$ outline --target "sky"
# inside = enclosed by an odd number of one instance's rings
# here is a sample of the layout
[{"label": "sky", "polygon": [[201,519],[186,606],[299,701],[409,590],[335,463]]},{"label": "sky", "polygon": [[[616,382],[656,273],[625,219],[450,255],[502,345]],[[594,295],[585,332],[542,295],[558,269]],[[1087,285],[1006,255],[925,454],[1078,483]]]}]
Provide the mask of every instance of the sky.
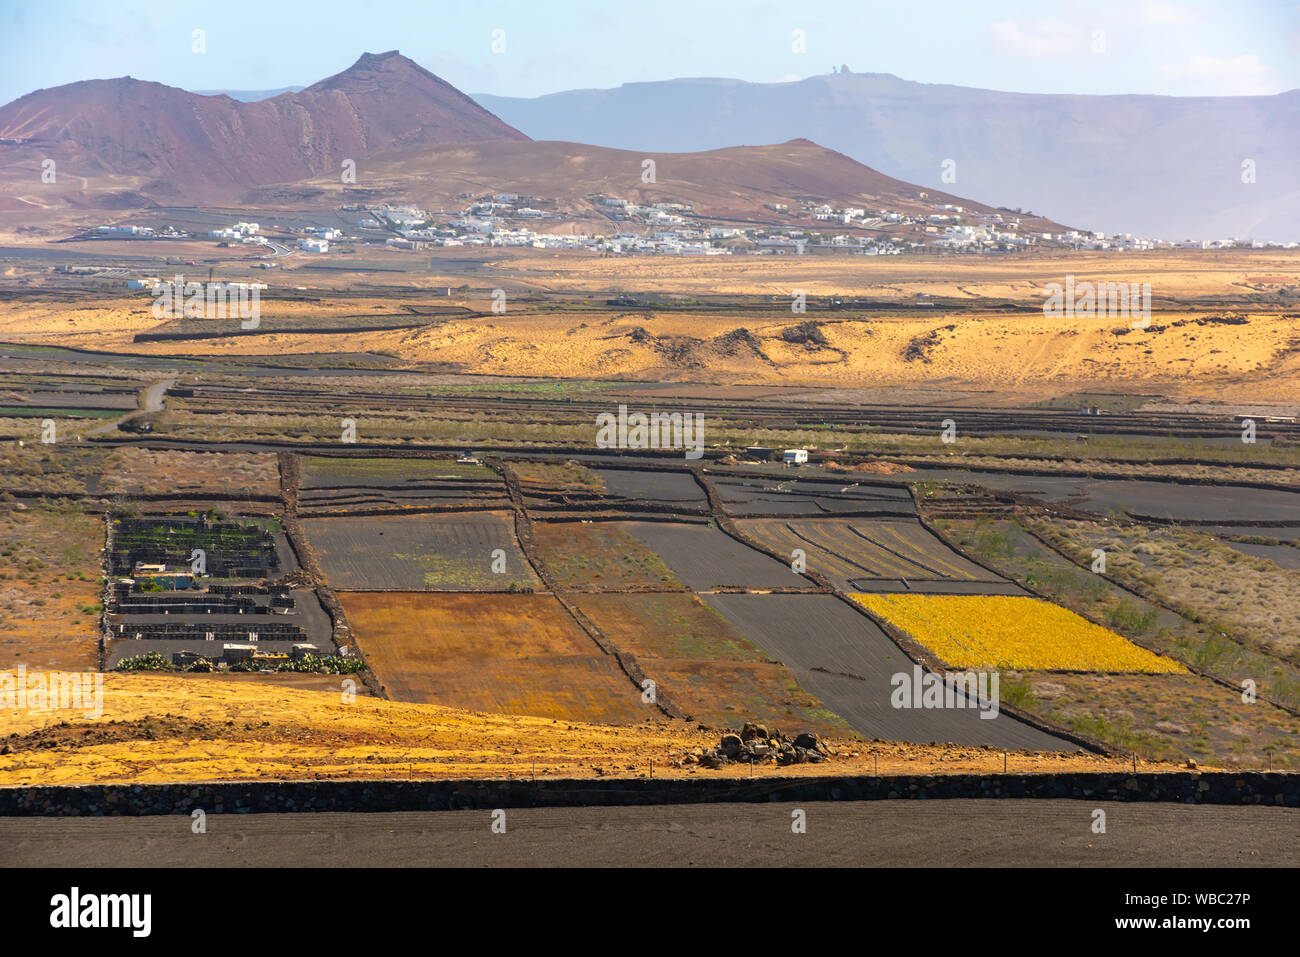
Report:
[{"label": "sky", "polygon": [[261,90],[309,84],[347,68],[362,53],[397,49],[467,93],[532,96],[574,88],[609,88],[623,83],[706,76],[778,83],[830,72],[843,63],[855,72],[891,73],[909,80],[1035,93],[1218,95],[1270,94],[1300,87],[1300,0],[800,0],[796,2],[724,2],[720,0],[417,0],[340,3],[329,0],[222,0],[216,3],[149,0],[0,0],[0,104],[37,89],[87,79],[131,76],[193,90]]}]

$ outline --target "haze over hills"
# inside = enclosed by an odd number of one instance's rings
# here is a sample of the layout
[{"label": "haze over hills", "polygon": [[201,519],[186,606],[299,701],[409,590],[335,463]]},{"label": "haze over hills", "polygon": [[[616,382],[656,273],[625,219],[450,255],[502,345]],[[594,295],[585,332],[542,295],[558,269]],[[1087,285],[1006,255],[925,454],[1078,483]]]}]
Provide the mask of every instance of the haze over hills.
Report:
[{"label": "haze over hills", "polygon": [[31,93],[0,109],[0,164],[12,168],[16,162],[49,156],[56,160],[59,172],[71,178],[120,177],[149,199],[196,202],[254,185],[294,181],[331,171],[338,175],[344,160],[406,146],[493,140],[524,140],[528,137],[497,119],[458,90],[394,51],[361,56],[350,68],[300,91],[256,102],[240,102],[226,96],[204,96],[160,84],[127,78],[85,81]]},{"label": "haze over hills", "polygon": [[[686,79],[628,84],[609,90],[576,90],[534,98],[476,95],[475,100],[533,138],[587,142],[633,150],[697,151],[745,143],[772,143],[803,136],[901,180],[952,191],[990,204],[1030,209],[1082,227],[1171,239],[1236,237],[1278,241],[1300,241],[1300,91],[1243,97],[1086,96],[1012,93],[912,82],[890,75],[840,72],[788,83],[760,84],[728,79]],[[1257,182],[1242,183],[1242,162],[1254,160]],[[955,160],[956,182],[942,182],[942,163]]]},{"label": "haze over hills", "polygon": [[[602,194],[639,203],[668,202],[692,204],[700,216],[725,222],[813,226],[810,206],[824,202],[923,216],[946,202],[978,214],[995,211],[946,190],[924,189],[883,174],[847,156],[799,137],[779,144],[686,153],[651,150],[632,152],[568,142],[534,142],[410,59],[395,52],[363,55],[351,68],[304,89],[249,103],[223,95],[206,96],[130,78],[81,82],[30,94],[0,109],[0,174],[10,186],[6,207],[29,212],[60,201],[87,209],[137,209],[153,205],[240,204],[248,208],[276,207],[287,203],[331,205],[377,198],[460,211],[467,196],[512,191],[544,204],[551,224],[574,229],[607,228],[614,222],[597,200]],[[57,159],[60,185],[46,189],[38,181],[42,157]],[[345,191],[339,174],[344,159],[356,161],[356,189]],[[1060,223],[1022,218],[1022,229],[1061,231]],[[658,163],[654,184],[641,179],[646,157]],[[921,236],[922,227],[901,230]]]},{"label": "haze over hills", "polygon": [[[358,166],[358,186],[389,201],[404,197],[427,208],[460,209],[466,196],[479,196],[508,188],[585,229],[600,225],[605,232],[618,229],[601,212],[600,196],[608,196],[642,204],[661,202],[691,204],[699,217],[731,223],[783,223],[815,227],[803,204],[829,202],[924,216],[941,204],[959,205],[972,214],[994,213],[995,209],[946,193],[922,189],[875,171],[848,157],[801,138],[782,144],[733,147],[697,153],[633,152],[575,143],[544,141],[496,141],[436,148],[421,147],[376,155]],[[337,178],[327,174],[308,185],[320,195],[339,196]],[[1028,231],[1062,231],[1065,227],[1047,220],[1025,218],[1020,225]],[[642,182],[643,161],[654,159],[656,183]],[[789,207],[782,213],[770,208],[779,204]]]}]

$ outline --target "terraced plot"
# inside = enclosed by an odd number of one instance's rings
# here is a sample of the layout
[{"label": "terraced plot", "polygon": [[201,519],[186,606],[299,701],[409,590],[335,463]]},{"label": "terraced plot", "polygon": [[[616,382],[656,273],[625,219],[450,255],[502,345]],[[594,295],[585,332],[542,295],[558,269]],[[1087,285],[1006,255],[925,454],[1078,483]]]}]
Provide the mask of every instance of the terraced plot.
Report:
[{"label": "terraced plot", "polygon": [[735,586],[755,589],[811,587],[812,583],[804,576],[794,573],[790,567],[750,547],[710,525],[658,522],[626,522],[618,525],[659,555],[678,578],[693,589],[702,591]]},{"label": "terraced plot", "polygon": [[1006,668],[1098,672],[1186,673],[1186,669],[1174,660],[1158,656],[1060,606],[1032,598],[1017,596],[988,596],[878,595],[858,594],[851,597],[928,648],[949,665],[958,668]]},{"label": "terraced plot", "polygon": [[68,495],[97,494],[100,490],[102,473],[110,452],[102,448],[87,448],[86,444],[58,443],[47,445],[36,442],[30,442],[20,447],[15,443],[0,443],[0,494],[34,495],[39,494]]},{"label": "terraced plot", "polygon": [[1300,571],[1300,549],[1293,544],[1285,543],[1272,544],[1255,542],[1233,541],[1225,541],[1224,544],[1236,551],[1259,558],[1267,559],[1282,568],[1294,571]]},{"label": "terraced plot", "polygon": [[770,477],[748,477],[730,476],[714,478],[713,482],[729,513],[737,516],[785,514],[792,515],[820,515],[855,512],[904,517],[915,515],[915,506],[905,485],[866,484],[852,481],[820,482],[775,475]]},{"label": "terraced plot", "polygon": [[1108,573],[1118,581],[1162,599],[1164,604],[1194,620],[1216,622],[1218,629],[1275,658],[1300,665],[1300,570],[1281,565],[1273,560],[1244,554],[1233,546],[1194,530],[1171,527],[1118,526],[1076,521],[1048,522],[1040,519],[1029,521],[1027,526],[1067,555],[1086,556],[1093,547],[1102,547],[1108,554]]},{"label": "terraced plot", "polygon": [[641,693],[610,656],[604,655],[551,595],[443,595],[358,592],[343,594],[342,601],[365,657],[389,695],[399,701],[431,703],[473,711],[628,725],[660,714],[641,700]]},{"label": "terraced plot", "polygon": [[1100,515],[1122,512],[1138,517],[1149,516],[1168,521],[1250,523],[1276,522],[1294,528],[1300,524],[1300,494],[1294,491],[1235,485],[1214,485],[1076,476],[1056,476],[1026,475],[988,471],[918,468],[914,474],[916,480],[971,484],[1043,499],[1050,502],[1067,504],[1074,509]]},{"label": "terraced plot", "polygon": [[303,456],[299,507],[305,516],[347,512],[358,509],[411,509],[431,506],[452,505],[507,506],[508,498],[505,486],[499,475],[485,466],[451,461],[447,459]]},{"label": "terraced plot", "polygon": [[534,534],[542,560],[560,587],[584,590],[610,590],[630,588],[686,589],[660,557],[618,524],[609,522],[539,522],[534,525]]},{"label": "terraced plot", "polygon": [[399,487],[405,484],[439,481],[499,481],[499,475],[484,465],[464,464],[445,459],[384,457],[304,456],[302,460],[302,488],[307,489],[350,487]]},{"label": "terraced plot", "polygon": [[665,504],[675,503],[701,505],[705,504],[706,496],[691,474],[684,472],[645,470],[605,469],[593,469],[594,473],[601,479],[609,496],[640,502],[651,502]]},{"label": "terraced plot", "polygon": [[888,591],[939,590],[930,583],[950,582],[949,589],[969,588],[968,594],[1003,593],[1024,594],[1020,589],[957,554],[915,521],[858,519],[796,519],[738,519],[737,526],[746,536],[780,553],[793,555],[796,549],[804,551],[806,567],[828,577],[844,591]]},{"label": "terraced plot", "polygon": [[202,452],[123,447],[112,450],[103,468],[99,491],[105,494],[143,494],[190,493],[201,496],[219,493],[277,498],[280,494],[280,479],[276,456],[270,453]]},{"label": "terraced plot", "polygon": [[579,489],[589,491],[598,491],[606,487],[603,479],[595,472],[575,462],[551,463],[521,460],[511,462],[510,465],[523,488],[539,487],[545,489]]},{"label": "terraced plot", "polygon": [[456,514],[396,516],[338,516],[304,519],[302,523],[309,545],[331,586],[341,590],[505,591],[537,588],[540,583],[515,540],[512,515],[502,512],[477,512]]},{"label": "terraced plot", "polygon": [[789,668],[775,662],[697,596],[684,594],[585,594],[576,599],[583,613],[624,652],[634,654],[642,668],[670,701],[693,720],[715,727],[734,727],[745,720],[758,720],[789,732],[807,729],[824,734],[843,734],[851,729],[847,723],[801,686]]}]

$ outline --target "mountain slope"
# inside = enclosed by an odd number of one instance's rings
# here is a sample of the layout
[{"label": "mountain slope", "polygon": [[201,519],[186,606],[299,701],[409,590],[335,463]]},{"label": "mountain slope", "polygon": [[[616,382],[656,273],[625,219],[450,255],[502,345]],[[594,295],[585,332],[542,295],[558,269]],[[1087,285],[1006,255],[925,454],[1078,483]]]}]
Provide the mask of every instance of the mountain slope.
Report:
[{"label": "mountain slope", "polygon": [[[1253,97],[1084,96],[1021,94],[910,82],[890,75],[838,73],[790,83],[756,84],[724,79],[687,79],[626,85],[610,90],[577,90],[531,99],[478,95],[477,101],[534,138],[592,142],[619,148],[697,151],[740,143],[775,142],[804,136],[902,180],[961,193],[984,202],[1030,209],[1079,226],[1168,238],[1236,236],[1289,241],[1300,237],[1300,91]],[[1258,181],[1242,183],[1242,160],[1254,159]],[[956,182],[941,181],[942,163],[950,158],[956,162]]]},{"label": "mountain slope", "polygon": [[61,172],[88,179],[134,177],[137,190],[157,198],[199,200],[242,187],[297,180],[331,171],[338,175],[343,161],[401,147],[492,140],[527,139],[441,79],[394,51],[378,55],[364,54],[351,68],[302,90],[255,102],[241,102],[226,96],[203,96],[168,86],[128,78],[87,81],[34,92],[0,109],[0,166],[13,167],[16,155],[54,157]]},{"label": "mountain slope", "polygon": [[[700,217],[734,223],[754,222],[814,226],[801,204],[825,202],[926,215],[945,202],[960,205],[970,214],[989,213],[995,210],[952,194],[921,188],[885,175],[846,156],[803,139],[772,145],[735,147],[695,153],[634,152],[575,143],[540,141],[512,142],[496,141],[432,149],[411,149],[376,155],[358,167],[358,182],[388,199],[414,201],[427,208],[460,209],[466,197],[508,190],[538,202],[566,219],[617,231],[600,211],[597,197],[608,196],[638,203],[670,202],[691,204]],[[1046,220],[1024,218],[1020,227],[1026,232],[1059,231],[1066,227]],[[337,182],[323,176],[311,184],[322,195],[338,196]],[[642,182],[643,161],[655,160],[655,183]],[[774,213],[770,205],[788,204],[789,213]]]}]

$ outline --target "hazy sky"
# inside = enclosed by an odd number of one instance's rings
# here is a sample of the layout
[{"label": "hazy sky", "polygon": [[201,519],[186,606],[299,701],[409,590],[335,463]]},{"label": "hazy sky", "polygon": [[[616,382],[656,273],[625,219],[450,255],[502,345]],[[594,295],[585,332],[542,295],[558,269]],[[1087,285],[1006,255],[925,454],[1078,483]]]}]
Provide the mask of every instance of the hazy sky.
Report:
[{"label": "hazy sky", "polygon": [[[416,0],[339,3],[328,0],[223,0],[216,2],[81,0],[0,0],[0,104],[36,89],[84,79],[129,75],[191,89],[265,89],[308,84],[344,69],[361,53],[397,49],[466,92],[523,96],[686,76],[719,76],[772,83],[826,72],[845,63],[855,72],[887,72],[912,80],[1027,92],[1234,95],[1300,89],[1300,0],[812,0],[744,3],[715,0]],[[193,52],[193,30],[204,30],[206,53]],[[804,31],[806,53],[793,51],[795,30]],[[504,52],[493,52],[494,31],[504,31]]]}]

